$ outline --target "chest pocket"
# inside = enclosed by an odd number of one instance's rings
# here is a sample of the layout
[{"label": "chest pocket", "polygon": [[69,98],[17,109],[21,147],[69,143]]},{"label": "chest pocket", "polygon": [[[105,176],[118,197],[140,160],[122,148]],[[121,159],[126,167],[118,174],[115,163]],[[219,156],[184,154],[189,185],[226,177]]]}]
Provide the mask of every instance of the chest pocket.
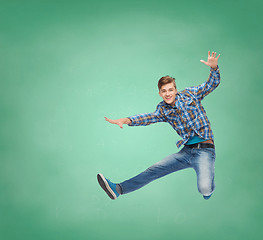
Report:
[{"label": "chest pocket", "polygon": [[185,103],[185,106],[187,110],[191,110],[191,111],[196,109],[197,108],[196,103],[196,101],[190,98],[188,102],[187,100]]},{"label": "chest pocket", "polygon": [[197,117],[197,112],[198,112],[197,108],[197,104],[195,100],[196,99],[194,99],[190,97],[184,97],[183,101],[181,103],[182,112],[182,116],[183,120],[187,122],[187,125],[192,126],[194,122]]}]

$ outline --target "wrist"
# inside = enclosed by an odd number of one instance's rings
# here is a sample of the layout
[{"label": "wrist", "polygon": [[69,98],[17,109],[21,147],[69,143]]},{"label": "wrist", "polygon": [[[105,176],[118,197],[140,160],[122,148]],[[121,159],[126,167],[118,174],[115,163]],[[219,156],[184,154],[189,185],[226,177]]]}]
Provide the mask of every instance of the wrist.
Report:
[{"label": "wrist", "polygon": [[218,65],[214,66],[210,66],[211,68],[211,70],[217,70],[218,69]]},{"label": "wrist", "polygon": [[131,122],[132,121],[128,118],[124,118],[123,121],[124,124],[130,124]]}]

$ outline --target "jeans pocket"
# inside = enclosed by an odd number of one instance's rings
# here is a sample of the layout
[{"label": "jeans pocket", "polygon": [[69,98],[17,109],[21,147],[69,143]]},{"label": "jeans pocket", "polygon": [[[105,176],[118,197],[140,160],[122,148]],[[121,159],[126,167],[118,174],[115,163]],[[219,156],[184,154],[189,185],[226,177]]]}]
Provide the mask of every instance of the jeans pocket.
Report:
[{"label": "jeans pocket", "polygon": [[214,157],[216,156],[215,149],[213,148],[203,148],[202,150],[210,154]]}]

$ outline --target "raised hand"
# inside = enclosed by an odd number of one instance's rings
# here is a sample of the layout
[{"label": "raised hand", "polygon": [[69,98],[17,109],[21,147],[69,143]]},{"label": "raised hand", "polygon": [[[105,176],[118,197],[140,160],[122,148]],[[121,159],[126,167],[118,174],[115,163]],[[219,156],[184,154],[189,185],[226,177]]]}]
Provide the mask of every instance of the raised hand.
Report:
[{"label": "raised hand", "polygon": [[212,54],[210,57],[210,51],[208,51],[208,59],[207,61],[201,60],[199,61],[202,62],[208,66],[213,67],[211,68],[216,68],[218,64],[218,59],[220,55],[220,53],[216,58],[216,52],[212,52]]}]

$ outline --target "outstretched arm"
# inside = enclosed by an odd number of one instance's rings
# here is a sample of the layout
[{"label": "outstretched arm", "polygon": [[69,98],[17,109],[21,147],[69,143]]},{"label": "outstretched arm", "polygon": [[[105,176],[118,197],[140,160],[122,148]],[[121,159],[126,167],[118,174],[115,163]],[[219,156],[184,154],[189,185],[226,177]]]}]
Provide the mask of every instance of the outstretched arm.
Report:
[{"label": "outstretched arm", "polygon": [[105,120],[113,124],[117,124],[121,128],[123,128],[123,124],[127,124],[130,126],[146,126],[154,123],[161,122],[165,122],[166,120],[161,108],[159,104],[158,105],[155,111],[156,112],[140,114],[128,117],[129,118],[123,118],[115,120],[110,119],[106,117],[105,116]]}]

